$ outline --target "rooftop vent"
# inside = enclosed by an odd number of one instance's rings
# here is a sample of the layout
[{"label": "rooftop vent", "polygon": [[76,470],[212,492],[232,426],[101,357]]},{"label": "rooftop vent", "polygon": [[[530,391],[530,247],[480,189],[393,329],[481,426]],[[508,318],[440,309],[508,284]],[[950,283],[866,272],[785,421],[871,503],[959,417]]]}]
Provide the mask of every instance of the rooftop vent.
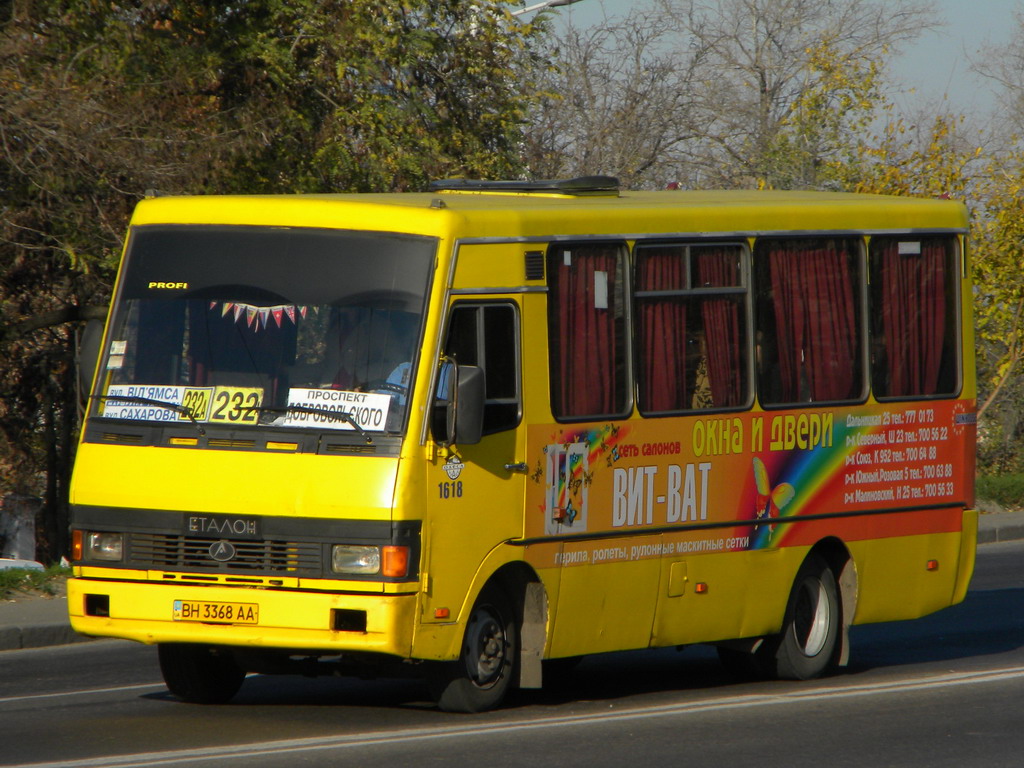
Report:
[{"label": "rooftop vent", "polygon": [[606,176],[585,176],[571,179],[557,180],[501,180],[495,181],[463,179],[449,179],[430,182],[429,189],[433,192],[447,191],[452,192],[527,193],[541,193],[569,195],[617,195],[619,187],[618,178]]}]

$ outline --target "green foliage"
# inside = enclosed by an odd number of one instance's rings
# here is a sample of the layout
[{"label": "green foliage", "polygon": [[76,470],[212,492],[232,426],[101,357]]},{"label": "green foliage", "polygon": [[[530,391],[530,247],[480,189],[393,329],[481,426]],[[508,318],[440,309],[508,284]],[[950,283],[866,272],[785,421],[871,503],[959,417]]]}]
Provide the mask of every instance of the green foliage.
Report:
[{"label": "green foliage", "polygon": [[759,186],[790,189],[840,187],[856,157],[861,138],[875,117],[882,101],[878,62],[864,60],[851,51],[842,49],[831,36],[819,40],[805,51],[806,61],[799,74],[800,85],[787,113],[780,119],[777,133],[771,138],[761,160]]},{"label": "green foliage", "polygon": [[976,481],[976,497],[980,500],[992,501],[1007,509],[1016,510],[1024,508],[1024,473],[991,475],[987,474],[978,474]]},{"label": "green foliage", "polygon": [[514,176],[522,171],[519,152],[545,28],[542,23],[521,24],[490,0],[242,0],[228,4],[203,0],[17,0],[0,6],[0,225],[0,494],[11,490],[45,496],[43,548],[54,556],[66,549],[65,499],[76,424],[72,323],[100,313],[107,302],[130,210],[148,189],[181,194],[376,191],[423,188],[429,179],[447,175]]},{"label": "green foliage", "polygon": [[43,570],[38,570],[17,568],[5,569],[0,570],[0,599],[10,599],[33,594],[40,594],[50,596],[54,596],[59,593],[61,586],[67,577],[71,576],[71,569],[65,566],[53,565]]},{"label": "green foliage", "polygon": [[450,175],[496,178],[514,177],[523,172],[518,151],[532,98],[534,73],[543,65],[531,42],[542,28],[535,25],[519,25],[493,4],[479,0],[420,0],[383,6],[370,0],[353,0],[342,17],[325,19],[322,27],[312,32],[323,42],[323,49],[338,71],[329,99],[332,109],[323,126],[327,135],[312,159],[325,185],[362,191],[423,188],[429,179]]},{"label": "green foliage", "polygon": [[987,409],[1002,392],[1006,395],[1000,406],[1013,408],[1012,412],[1002,412],[1004,439],[1014,437],[1022,394],[1020,386],[1021,363],[1024,358],[1024,271],[1020,268],[1024,260],[1024,152],[1016,148],[1001,157],[990,159],[980,183],[983,192],[978,203],[978,220],[973,232],[974,244],[973,270],[976,283],[981,289],[976,297],[976,332],[980,343],[979,365],[980,383],[987,395],[981,409]]}]

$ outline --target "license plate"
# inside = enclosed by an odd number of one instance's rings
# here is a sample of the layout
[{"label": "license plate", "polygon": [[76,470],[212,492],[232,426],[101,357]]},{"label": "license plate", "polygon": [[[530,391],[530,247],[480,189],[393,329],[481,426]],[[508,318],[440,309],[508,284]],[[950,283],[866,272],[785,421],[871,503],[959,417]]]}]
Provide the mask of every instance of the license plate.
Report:
[{"label": "license plate", "polygon": [[173,620],[210,623],[258,624],[258,604],[175,600],[173,604]]}]

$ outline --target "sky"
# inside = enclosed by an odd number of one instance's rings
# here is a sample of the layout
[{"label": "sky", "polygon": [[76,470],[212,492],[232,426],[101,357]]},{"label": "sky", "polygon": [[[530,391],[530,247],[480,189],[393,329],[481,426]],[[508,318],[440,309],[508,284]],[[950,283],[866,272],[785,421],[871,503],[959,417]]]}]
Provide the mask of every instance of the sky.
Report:
[{"label": "sky", "polygon": [[[987,49],[1008,43],[1015,25],[1014,10],[1019,7],[1024,8],[1024,0],[933,0],[934,6],[947,23],[935,31],[924,32],[918,41],[893,60],[889,74],[904,90],[897,100],[905,107],[945,103],[942,111],[967,114],[991,111],[996,99],[990,85],[970,71],[972,61],[984,57]],[[600,21],[605,13],[609,16],[624,15],[632,8],[647,5],[650,0],[579,0],[574,4],[551,11],[570,18],[577,27]]]}]

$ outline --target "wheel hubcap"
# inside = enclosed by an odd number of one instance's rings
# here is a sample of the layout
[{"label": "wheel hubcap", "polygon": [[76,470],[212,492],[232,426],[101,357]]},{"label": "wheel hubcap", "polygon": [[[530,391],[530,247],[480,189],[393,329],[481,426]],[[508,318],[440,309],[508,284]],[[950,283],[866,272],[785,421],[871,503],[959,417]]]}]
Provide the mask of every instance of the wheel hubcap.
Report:
[{"label": "wheel hubcap", "polygon": [[502,622],[488,608],[484,607],[474,612],[467,630],[466,664],[469,676],[478,686],[485,687],[494,683],[500,678],[504,666],[506,643]]},{"label": "wheel hubcap", "polygon": [[819,581],[815,579],[806,581],[801,589],[795,608],[794,630],[798,644],[805,656],[812,657],[820,653],[826,645],[831,624],[831,608],[825,586]]}]

